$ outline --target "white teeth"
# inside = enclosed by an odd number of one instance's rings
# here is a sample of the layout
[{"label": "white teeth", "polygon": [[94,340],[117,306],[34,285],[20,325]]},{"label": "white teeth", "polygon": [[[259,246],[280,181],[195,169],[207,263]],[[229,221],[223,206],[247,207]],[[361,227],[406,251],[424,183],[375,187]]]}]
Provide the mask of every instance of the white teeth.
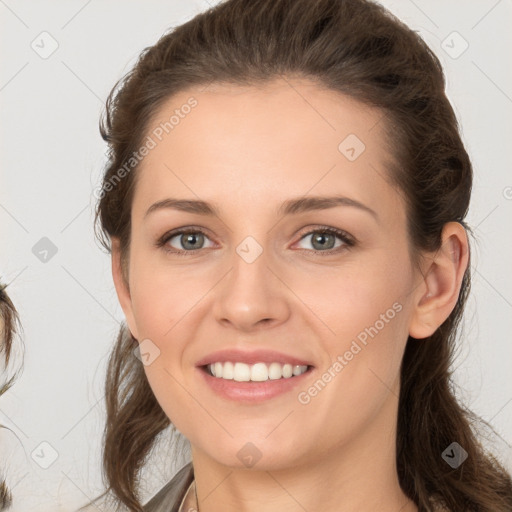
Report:
[{"label": "white teeth", "polygon": [[258,363],[253,365],[252,365],[250,373],[250,380],[253,381],[257,381],[259,382],[268,380],[268,369],[265,363]]},{"label": "white teeth", "polygon": [[281,378],[282,376],[282,365],[278,363],[271,363],[269,367],[269,379],[272,380],[276,380]]},{"label": "white teeth", "polygon": [[302,366],[296,365],[294,366],[293,367],[293,375],[295,376],[299,375],[303,373],[302,368]]},{"label": "white teeth", "polygon": [[[233,363],[229,362],[225,362],[222,366],[222,378],[230,380],[234,378],[234,367]],[[221,364],[223,363],[219,363],[217,364]]]},{"label": "white teeth", "polygon": [[[238,362],[234,364],[234,371],[233,380],[240,382],[250,381],[251,377],[251,370],[249,365],[242,363]],[[222,363],[215,363],[216,365]]]},{"label": "white teeth", "polygon": [[228,380],[234,380],[240,382],[246,382],[250,381],[257,382],[263,382],[269,380],[277,380],[283,378],[290,378],[293,376],[298,376],[306,372],[308,367],[307,365],[302,365],[282,364],[275,362],[268,365],[264,363],[258,363],[251,365],[239,362],[217,362],[208,365],[208,369],[211,374],[216,377]]}]

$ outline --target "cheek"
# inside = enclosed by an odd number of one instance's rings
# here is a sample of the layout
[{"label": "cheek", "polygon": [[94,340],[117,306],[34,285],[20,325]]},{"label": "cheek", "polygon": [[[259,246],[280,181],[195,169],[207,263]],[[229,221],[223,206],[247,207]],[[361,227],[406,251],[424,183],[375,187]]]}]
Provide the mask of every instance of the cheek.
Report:
[{"label": "cheek", "polygon": [[130,283],[132,306],[135,319],[141,337],[160,339],[167,339],[181,322],[186,320],[188,314],[196,310],[207,293],[214,285],[218,277],[218,273],[201,265],[167,264],[160,257],[153,254],[145,255],[141,252],[140,256],[134,255],[131,268]]},{"label": "cheek", "polygon": [[[196,266],[180,264],[169,265],[154,255],[134,252],[131,261],[130,284],[133,312],[139,335],[139,341],[149,340],[157,347],[150,349],[157,355],[152,362],[144,367],[148,381],[158,402],[166,414],[180,431],[189,431],[190,427],[182,424],[189,417],[182,413],[194,403],[182,384],[192,370],[190,357],[187,348],[195,336],[194,331],[201,319],[208,315],[207,294],[218,280],[218,272]],[[186,378],[183,371],[187,372]]]},{"label": "cheek", "polygon": [[[334,333],[328,332],[323,338],[323,347],[328,356],[316,379],[303,389],[298,390],[297,400],[299,404],[295,420],[301,418],[302,424],[309,428],[312,436],[320,428],[325,439],[345,442],[376,418],[385,403],[394,403],[399,394],[399,376],[404,347],[407,340],[408,306],[405,302],[407,285],[407,279],[394,272],[384,273],[371,271],[366,267],[365,273],[360,274],[356,272],[326,281],[323,295],[319,294],[316,312]],[[327,440],[324,448],[328,450]]]},{"label": "cheek", "polygon": [[392,254],[388,249],[361,256],[357,255],[338,267],[320,268],[308,273],[299,273],[294,277],[291,273],[288,282],[293,284],[294,291],[315,315],[318,324],[326,327],[326,337],[331,357],[338,349],[343,349],[346,342],[358,338],[364,343],[365,337],[376,336],[375,329],[385,338],[384,333],[399,332],[403,330],[403,319],[409,292],[413,277],[409,261],[406,256],[398,251]]},{"label": "cheek", "polygon": [[162,353],[162,356],[156,359],[151,365],[145,366],[144,370],[149,384],[156,399],[160,406],[176,429],[188,436],[197,428],[197,419],[202,417],[202,421],[207,421],[208,417],[204,417],[204,410],[200,405],[196,398],[196,394],[189,391],[189,386],[184,383],[182,375],[167,364],[166,360],[166,355]]},{"label": "cheek", "polygon": [[[395,383],[399,370],[408,332],[408,318],[410,314],[409,295],[413,276],[407,255],[398,253],[391,254],[389,250],[366,260],[362,258],[338,272],[332,270],[316,283],[323,283],[305,301],[327,328],[323,340],[323,347],[329,357],[321,371],[329,371],[336,376],[336,384],[330,385],[332,394],[324,403],[338,400],[334,394],[341,392],[348,407],[359,407],[362,396],[373,396],[377,403]],[[304,281],[304,288],[296,293],[305,295],[306,285]],[[325,375],[325,380],[329,380],[329,375]],[[338,366],[332,368],[337,360]]]}]

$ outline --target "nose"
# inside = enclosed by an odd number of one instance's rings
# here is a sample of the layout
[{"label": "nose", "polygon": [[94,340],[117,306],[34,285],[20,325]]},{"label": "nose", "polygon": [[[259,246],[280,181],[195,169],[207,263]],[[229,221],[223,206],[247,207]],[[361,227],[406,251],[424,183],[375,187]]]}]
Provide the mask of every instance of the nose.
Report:
[{"label": "nose", "polygon": [[248,332],[265,328],[274,327],[286,321],[290,315],[290,291],[279,276],[279,269],[269,267],[265,250],[253,261],[245,257],[242,251],[234,253],[232,260],[232,267],[219,285],[214,303],[214,315],[217,321],[224,325],[244,332]]}]

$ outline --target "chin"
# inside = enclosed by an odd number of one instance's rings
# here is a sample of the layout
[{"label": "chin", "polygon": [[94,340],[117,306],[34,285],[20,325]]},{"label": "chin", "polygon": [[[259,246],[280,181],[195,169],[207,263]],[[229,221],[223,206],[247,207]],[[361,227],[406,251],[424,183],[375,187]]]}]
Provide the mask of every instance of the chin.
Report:
[{"label": "chin", "polygon": [[297,447],[301,445],[299,440],[292,445],[283,447],[282,443],[274,443],[264,439],[251,441],[244,439],[235,440],[231,439],[224,446],[216,445],[215,451],[203,450],[205,454],[217,463],[230,468],[237,469],[246,469],[250,471],[275,471],[287,469],[296,466],[300,464],[300,459],[306,459],[305,454],[301,454],[297,453]]}]

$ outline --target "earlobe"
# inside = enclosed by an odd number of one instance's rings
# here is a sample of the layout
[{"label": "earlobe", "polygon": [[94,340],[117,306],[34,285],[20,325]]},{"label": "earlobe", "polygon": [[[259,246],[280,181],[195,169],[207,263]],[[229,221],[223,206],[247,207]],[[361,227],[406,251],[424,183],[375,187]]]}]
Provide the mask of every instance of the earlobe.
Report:
[{"label": "earlobe", "polygon": [[415,309],[409,329],[409,334],[414,338],[421,339],[431,336],[448,317],[454,309],[458,299],[463,278],[469,259],[469,246],[466,231],[460,223],[450,222],[444,226],[442,234],[442,243],[440,249],[434,254],[425,258],[426,267],[416,299]]},{"label": "earlobe", "polygon": [[111,244],[112,249],[111,254],[112,274],[117,296],[122,309],[126,318],[127,324],[134,338],[139,339],[134,318],[132,304],[129,287],[127,272],[124,272],[121,258],[120,243],[119,239],[112,237]]}]

